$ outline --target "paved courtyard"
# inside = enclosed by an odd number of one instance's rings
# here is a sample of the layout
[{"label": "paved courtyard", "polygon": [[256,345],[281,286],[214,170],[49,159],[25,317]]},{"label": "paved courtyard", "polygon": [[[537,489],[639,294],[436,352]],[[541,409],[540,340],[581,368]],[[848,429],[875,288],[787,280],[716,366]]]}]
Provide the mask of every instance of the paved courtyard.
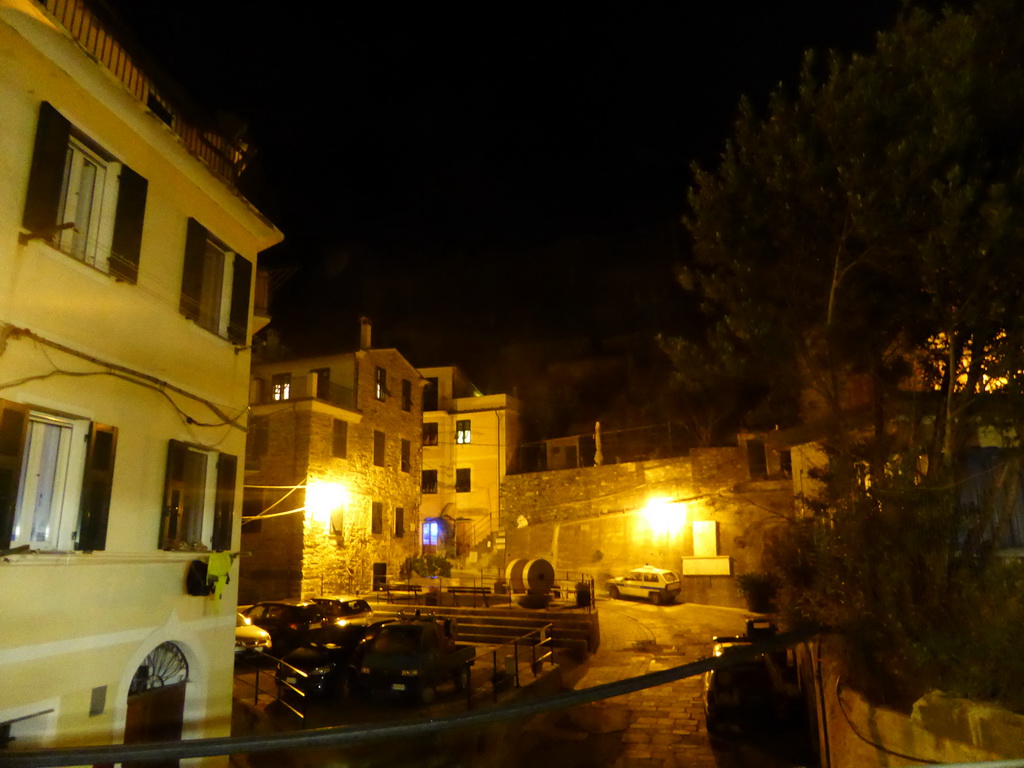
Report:
[{"label": "paved courtyard", "polygon": [[[537,718],[527,729],[531,743],[524,748],[524,765],[576,768],[747,768],[779,768],[801,764],[793,759],[770,754],[749,743],[711,742],[706,731],[701,702],[701,679],[689,678]],[[600,649],[581,670],[582,674],[573,687],[581,689],[678,666],[709,656],[712,635],[742,634],[747,613],[740,610],[690,604],[655,606],[639,602],[603,600],[599,603],[602,641]]]}]

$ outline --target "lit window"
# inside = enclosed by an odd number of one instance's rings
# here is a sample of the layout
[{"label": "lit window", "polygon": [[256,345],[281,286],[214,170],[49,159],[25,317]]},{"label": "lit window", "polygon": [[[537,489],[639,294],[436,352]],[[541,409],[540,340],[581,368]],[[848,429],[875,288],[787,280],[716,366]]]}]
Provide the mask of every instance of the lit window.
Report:
[{"label": "lit window", "polygon": [[375,395],[378,400],[385,401],[388,394],[386,379],[386,370],[382,367],[377,366],[375,373]]},{"label": "lit window", "polygon": [[13,508],[13,516],[0,516],[0,542],[9,540],[11,548],[24,545],[36,550],[103,550],[105,545],[117,433],[115,428],[77,419],[30,410],[27,406],[0,400],[0,510],[5,499]]},{"label": "lit window", "polygon": [[216,550],[230,549],[237,461],[233,455],[203,449],[172,439],[169,443],[163,510],[159,544],[161,549],[194,549],[198,544]]},{"label": "lit window", "polygon": [[471,468],[456,468],[456,492],[467,492],[471,491]]},{"label": "lit window", "polygon": [[252,274],[252,263],[217,239],[198,221],[189,217],[188,221],[179,308],[181,313],[202,327],[237,344],[245,344],[248,338],[249,308]]},{"label": "lit window", "polygon": [[434,446],[438,445],[438,425],[435,421],[431,423],[423,423],[422,440],[424,446]]},{"label": "lit window", "polygon": [[271,381],[272,393],[273,400],[278,401],[289,400],[290,396],[291,374],[289,373],[273,374]]},{"label": "lit window", "polygon": [[116,160],[87,137],[73,128],[70,122],[46,101],[41,105],[22,226],[26,231],[25,240],[38,239],[46,241],[80,261],[123,280],[135,282],[137,278],[148,181]]},{"label": "lit window", "polygon": [[438,491],[438,475],[437,470],[422,470],[422,476],[421,491],[425,494],[436,494]]},{"label": "lit window", "polygon": [[459,444],[467,444],[471,443],[471,420],[458,420],[456,423],[456,442]]},{"label": "lit window", "polygon": [[422,544],[426,546],[435,546],[438,544],[439,530],[439,523],[435,520],[429,520],[423,523],[422,530]]}]

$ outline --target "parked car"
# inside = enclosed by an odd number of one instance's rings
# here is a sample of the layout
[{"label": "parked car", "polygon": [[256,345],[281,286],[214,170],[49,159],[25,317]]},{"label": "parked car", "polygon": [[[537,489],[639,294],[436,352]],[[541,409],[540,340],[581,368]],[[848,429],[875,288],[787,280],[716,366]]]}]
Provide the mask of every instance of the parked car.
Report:
[{"label": "parked car", "polygon": [[[753,659],[715,670],[710,670],[703,675],[702,700],[708,732],[712,734],[732,733],[739,734],[761,731],[787,723],[795,710],[796,703],[800,700],[795,667],[785,649],[760,655]],[[713,638],[712,655],[719,658],[736,647],[748,647],[760,638],[772,636],[777,632],[776,624],[764,619],[748,619],[746,635]]]},{"label": "parked car", "polygon": [[377,634],[360,648],[358,683],[360,690],[373,694],[397,696],[427,704],[434,700],[437,686],[448,679],[452,680],[456,690],[463,690],[468,684],[471,663],[476,654],[475,646],[457,644],[454,620],[439,618],[416,611],[414,616],[404,616],[392,623],[384,625]]},{"label": "parked car", "polygon": [[608,584],[609,596],[613,599],[624,597],[635,597],[648,600],[654,604],[666,604],[673,603],[681,593],[681,583],[675,572],[646,565],[635,569],[625,575],[611,579]]},{"label": "parked car", "polygon": [[357,596],[339,595],[335,596],[323,596],[311,598],[313,602],[318,605],[326,618],[332,620],[337,626],[359,625],[368,626],[376,621],[372,607],[365,599]]},{"label": "parked car", "polygon": [[311,601],[303,600],[260,601],[244,611],[243,615],[255,625],[269,632],[275,655],[281,655],[301,646],[316,642],[320,639],[325,625],[331,625],[325,619],[320,607]]},{"label": "parked car", "polygon": [[270,650],[272,646],[271,636],[268,632],[261,628],[252,624],[251,620],[240,613],[236,613],[235,648],[235,658],[259,655]]},{"label": "parked car", "polygon": [[357,654],[363,642],[377,633],[390,619],[373,624],[363,624],[355,623],[333,628],[329,633],[330,641],[315,643],[298,648],[284,655],[278,666],[278,695],[291,703],[302,698],[344,700],[350,696],[355,682]]}]

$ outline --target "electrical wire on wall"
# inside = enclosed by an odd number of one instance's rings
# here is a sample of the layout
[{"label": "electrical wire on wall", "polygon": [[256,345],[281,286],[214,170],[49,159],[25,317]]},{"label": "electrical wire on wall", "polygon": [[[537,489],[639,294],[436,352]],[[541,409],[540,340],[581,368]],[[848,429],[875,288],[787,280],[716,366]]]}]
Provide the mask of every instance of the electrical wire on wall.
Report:
[{"label": "electrical wire on wall", "polygon": [[877,750],[889,755],[903,759],[913,761],[924,764],[941,764],[941,761],[927,758],[913,756],[890,749],[881,744],[870,739],[862,734],[854,724],[842,700],[842,696],[841,677],[836,678],[835,694],[838,706],[847,724],[855,736],[863,742]]},{"label": "electrical wire on wall", "polygon": [[[50,371],[9,381],[0,381],[0,391],[55,377],[85,378],[99,376],[112,377],[156,392],[163,397],[178,415],[194,437],[193,427],[208,428],[227,427],[246,432],[246,427],[241,424],[247,414],[248,408],[239,410],[233,416],[227,412],[230,407],[216,403],[152,375],[118,364],[109,362],[43,337],[30,330],[3,323],[0,327],[0,356],[6,353],[8,343],[13,340],[27,339],[36,342],[51,367]],[[101,370],[87,371],[70,370],[62,368],[53,361],[49,353],[51,349],[87,362],[97,367]],[[201,420],[186,412],[172,395],[178,395],[201,405],[213,414],[216,420]],[[227,438],[227,433],[213,445],[203,447],[214,448]],[[196,442],[202,444],[197,437]]]},{"label": "electrical wire on wall", "polygon": [[277,486],[255,485],[245,485],[244,489],[263,490],[287,490],[278,500],[255,515],[243,517],[242,524],[243,526],[254,521],[292,514],[305,511],[306,507],[303,506],[282,512],[268,514],[273,509],[280,504],[297,490],[306,488],[306,483],[293,486]]}]

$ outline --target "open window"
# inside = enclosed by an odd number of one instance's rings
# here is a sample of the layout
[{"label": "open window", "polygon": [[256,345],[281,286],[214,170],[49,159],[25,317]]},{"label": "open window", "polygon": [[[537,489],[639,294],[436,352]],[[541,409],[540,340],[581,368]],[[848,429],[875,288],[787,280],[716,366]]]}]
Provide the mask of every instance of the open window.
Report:
[{"label": "open window", "polygon": [[182,314],[202,327],[239,345],[247,344],[252,271],[252,263],[211,234],[205,227],[193,218],[189,218],[188,223],[179,310]]},{"label": "open window", "polygon": [[78,260],[119,279],[134,283],[137,279],[148,184],[147,180],[122,163],[69,121],[48,102],[41,103],[22,225],[25,231],[21,238],[22,243],[35,239],[43,240]]},{"label": "open window", "polygon": [[166,550],[175,549],[191,550],[207,548],[214,550],[230,550],[237,468],[237,459],[233,455],[211,451],[176,440],[170,440],[169,445],[165,481],[164,504],[160,530],[159,547]]},{"label": "open window", "polygon": [[36,410],[26,405],[0,400],[0,548],[25,546],[35,550],[101,550],[105,548],[117,435],[116,428],[79,418]]}]

